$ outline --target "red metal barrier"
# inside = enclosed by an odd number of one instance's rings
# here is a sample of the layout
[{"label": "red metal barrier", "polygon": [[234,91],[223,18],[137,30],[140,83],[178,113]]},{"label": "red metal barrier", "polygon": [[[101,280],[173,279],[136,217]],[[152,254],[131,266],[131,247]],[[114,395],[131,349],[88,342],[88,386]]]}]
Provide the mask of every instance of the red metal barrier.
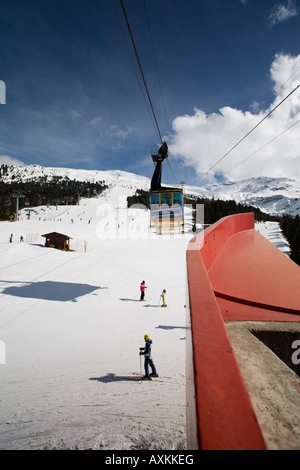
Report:
[{"label": "red metal barrier", "polygon": [[[187,426],[188,440],[188,445],[198,443],[198,448],[211,450],[266,449],[266,445],[247,390],[234,354],[214,292],[206,270],[212,265],[225,245],[228,238],[238,231],[253,228],[254,220],[253,214],[241,214],[243,215],[223,219],[205,232],[203,243],[199,243],[200,250],[195,249],[195,240],[191,242],[187,252],[187,266],[189,301],[193,358],[186,358],[191,361],[187,368],[187,374],[191,373],[193,377],[194,390],[187,391],[189,397],[195,394],[195,404],[188,402],[187,416],[190,421]],[[196,410],[196,416],[192,416],[193,410]],[[197,429],[196,439],[191,433],[195,433]],[[192,383],[187,376],[187,383]]]},{"label": "red metal barrier", "polygon": [[[241,320],[282,321],[300,321],[300,268],[258,232],[254,230],[248,230],[231,236],[217,258],[208,271],[209,278],[220,306],[219,298],[227,300],[227,307],[221,310],[224,319]],[[234,307],[234,303],[238,304],[238,309]],[[244,306],[252,307],[247,310]]]},{"label": "red metal barrier", "polygon": [[[254,229],[254,213],[247,213],[225,217],[189,242],[187,253],[187,265],[189,308],[187,323],[190,327],[191,346],[187,356],[187,384],[195,389],[187,389],[188,442],[197,443],[199,449],[265,449],[266,445],[225,327],[224,320],[247,320],[300,322],[300,268]],[[194,394],[194,404],[191,398]]]},{"label": "red metal barrier", "polygon": [[217,223],[213,224],[209,228],[205,230],[205,234],[202,248],[201,249],[201,254],[206,270],[209,270],[217,257],[220,253],[228,240],[231,236],[239,232],[252,229],[254,228],[254,213],[246,213],[244,214],[238,214],[220,219]]}]

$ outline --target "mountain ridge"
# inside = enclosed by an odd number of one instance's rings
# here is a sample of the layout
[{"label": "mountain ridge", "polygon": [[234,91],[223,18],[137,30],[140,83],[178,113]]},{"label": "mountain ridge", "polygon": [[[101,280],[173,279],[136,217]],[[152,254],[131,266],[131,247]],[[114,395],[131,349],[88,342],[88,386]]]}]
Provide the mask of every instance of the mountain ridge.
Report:
[{"label": "mountain ridge", "polygon": [[[239,181],[228,181],[224,183],[213,183],[202,187],[198,186],[185,185],[184,190],[186,195],[194,197],[204,197],[225,200],[233,200],[237,203],[254,206],[269,214],[279,214],[300,215],[300,182],[295,179],[283,177],[278,178],[262,176],[255,178],[250,178]],[[125,197],[133,195],[137,189],[150,190],[151,178],[119,170],[89,170],[58,167],[46,167],[38,165],[27,165],[21,166],[1,165],[1,180],[6,183],[14,182],[38,181],[43,179],[50,180],[56,177],[74,179],[78,181],[87,181],[92,182],[103,181],[115,192],[116,204],[118,195]],[[163,184],[167,187],[172,185]]]}]

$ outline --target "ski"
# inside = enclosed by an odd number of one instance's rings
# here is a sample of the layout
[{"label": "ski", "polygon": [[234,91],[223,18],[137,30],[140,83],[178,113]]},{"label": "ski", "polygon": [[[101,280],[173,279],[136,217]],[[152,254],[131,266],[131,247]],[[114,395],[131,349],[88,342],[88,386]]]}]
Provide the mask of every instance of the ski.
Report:
[{"label": "ski", "polygon": [[[140,376],[136,378],[137,382],[139,380],[141,382],[146,382],[150,381],[155,382],[153,381],[160,382],[164,382],[160,376],[158,377],[154,377],[152,378],[151,376],[151,380],[147,379],[149,380],[144,379],[143,381],[143,378],[144,376],[137,372],[133,372],[133,375],[138,376]],[[169,378],[171,377],[166,377]],[[133,380],[135,380],[134,378]]]}]

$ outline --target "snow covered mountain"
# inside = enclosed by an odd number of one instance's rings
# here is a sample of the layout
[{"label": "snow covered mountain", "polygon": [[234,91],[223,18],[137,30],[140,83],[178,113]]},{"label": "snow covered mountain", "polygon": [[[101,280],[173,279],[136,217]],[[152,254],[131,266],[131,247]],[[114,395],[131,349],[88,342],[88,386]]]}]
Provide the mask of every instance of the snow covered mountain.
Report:
[{"label": "snow covered mountain", "polygon": [[[256,206],[263,211],[271,214],[280,213],[285,213],[293,215],[300,214],[300,182],[289,178],[280,178],[261,177],[257,178],[251,178],[241,181],[210,184],[203,187],[185,185],[185,192],[188,195],[212,198],[224,200],[233,200],[240,203]],[[116,205],[120,196],[126,197],[134,194],[137,189],[149,190],[150,186],[150,179],[146,177],[118,170],[103,171],[44,167],[37,165],[30,165],[26,166],[8,166],[6,174],[2,175],[3,182],[39,180],[41,178],[50,180],[54,177],[67,177],[72,180],[96,182],[101,181],[105,182],[109,187],[110,197],[115,191]]]},{"label": "snow covered mountain", "polygon": [[[300,182],[289,178],[283,178],[260,177],[256,178],[251,178],[239,181],[208,185],[202,188],[192,188],[193,192],[199,191],[204,196],[217,199],[226,200],[234,200],[235,202],[254,206],[269,214],[280,214],[284,213],[294,215],[300,215]],[[187,187],[187,192],[190,190]]]}]

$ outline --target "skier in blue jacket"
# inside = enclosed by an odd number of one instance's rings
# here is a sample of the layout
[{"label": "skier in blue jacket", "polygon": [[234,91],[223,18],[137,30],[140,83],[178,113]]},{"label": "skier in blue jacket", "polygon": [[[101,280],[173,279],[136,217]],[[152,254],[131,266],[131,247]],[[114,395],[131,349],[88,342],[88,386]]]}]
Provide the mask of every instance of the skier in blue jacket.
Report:
[{"label": "skier in blue jacket", "polygon": [[[145,369],[145,376],[142,377],[142,380],[152,380],[151,377],[158,377],[158,376],[152,357],[152,340],[151,340],[149,335],[145,333],[144,337],[145,343],[145,347],[141,347],[140,349],[140,353],[138,354],[146,356],[145,357],[144,367]],[[152,374],[149,374],[149,366],[150,366],[152,370]]]}]

